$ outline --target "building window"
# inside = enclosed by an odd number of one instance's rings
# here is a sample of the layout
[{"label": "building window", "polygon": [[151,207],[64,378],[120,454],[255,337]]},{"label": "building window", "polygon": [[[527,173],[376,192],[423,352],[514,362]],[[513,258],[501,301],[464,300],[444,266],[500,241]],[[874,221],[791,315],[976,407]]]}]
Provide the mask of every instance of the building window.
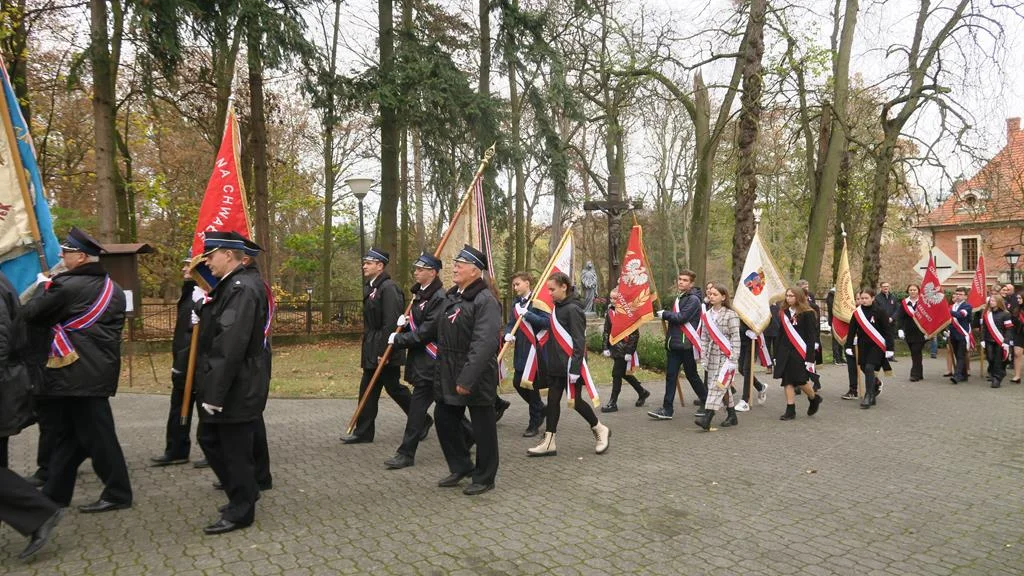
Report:
[{"label": "building window", "polygon": [[977,269],[979,244],[978,238],[960,238],[960,269],[966,271],[974,271]]}]

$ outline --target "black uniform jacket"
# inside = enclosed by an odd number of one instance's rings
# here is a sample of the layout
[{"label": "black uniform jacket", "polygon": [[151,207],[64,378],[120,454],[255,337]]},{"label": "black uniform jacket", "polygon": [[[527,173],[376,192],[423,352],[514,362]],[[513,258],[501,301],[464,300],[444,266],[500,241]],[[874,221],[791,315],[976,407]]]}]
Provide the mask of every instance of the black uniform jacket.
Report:
[{"label": "black uniform jacket", "polygon": [[437,335],[437,320],[445,299],[445,294],[440,278],[436,279],[425,288],[418,284],[412,286],[413,300],[411,315],[416,330],[410,330],[411,326],[406,326],[406,331],[395,335],[394,349],[409,349],[405,369],[405,380],[412,384],[431,384],[435,378],[436,361],[427,351],[427,345],[435,342]]},{"label": "black uniform jacket", "polygon": [[558,342],[553,330],[545,344],[545,354],[542,359],[543,372],[550,377],[565,380],[568,374],[580,375],[586,347],[586,338],[585,334],[586,322],[581,302],[576,296],[571,296],[555,304],[555,309],[553,313],[561,325],[568,333],[572,340],[573,349],[571,355],[567,355]]},{"label": "black uniform jacket", "polygon": [[[993,313],[993,322],[996,328],[1003,337],[1005,342],[1014,345],[1015,341],[1015,336],[1012,316],[1008,311],[1000,310]],[[985,343],[994,345],[996,343],[995,339],[989,332],[984,316],[984,311],[981,318],[982,324],[982,332]]]},{"label": "black uniform jacket", "polygon": [[[478,279],[460,293],[457,287],[450,288],[437,321],[437,340],[439,351],[437,366],[438,375],[435,381],[435,397],[450,405],[486,406],[494,404],[498,382],[497,354],[502,334],[502,322],[500,306],[484,281]],[[456,385],[471,391],[469,395],[459,395],[456,391]]]},{"label": "black uniform jacket", "polygon": [[[898,330],[903,330],[904,334],[904,340],[908,343],[923,343],[925,340],[924,335],[913,319],[913,312],[920,303],[920,298],[916,304],[911,303],[907,298],[898,303],[897,309],[893,317]],[[909,308],[912,312],[907,312]]]},{"label": "black uniform jacket", "polygon": [[684,336],[683,324],[688,323],[695,329],[699,323],[703,306],[703,296],[699,288],[693,287],[686,293],[678,295],[679,305],[679,313],[674,312],[671,307],[664,310],[661,318],[668,323],[665,344],[667,350],[674,350],[691,349],[692,343]]},{"label": "black uniform jacket", "polygon": [[237,423],[253,421],[259,419],[265,407],[269,390],[269,372],[265,347],[265,330],[268,314],[267,290],[256,268],[239,266],[236,270],[221,279],[209,294],[211,300],[202,305],[200,312],[198,355],[196,370],[197,401],[221,407],[223,411],[210,415],[204,410],[199,410],[201,420],[212,423]]},{"label": "black uniform jacket", "polygon": [[26,331],[18,295],[6,277],[0,272],[0,438],[16,434],[34,420],[32,401],[32,382],[27,368],[20,352],[26,341]]},{"label": "black uniform jacket", "polygon": [[852,318],[850,324],[850,329],[847,341],[852,343],[856,337],[858,352],[858,363],[862,366],[872,366],[888,370],[888,362],[885,357],[885,351],[894,351],[894,343],[888,313],[884,311],[879,310],[877,304],[867,308],[861,307],[868,320],[883,337],[886,348],[882,350],[875,342],[861,327],[856,317]]},{"label": "black uniform jacket", "polygon": [[190,279],[182,284],[182,291],[176,306],[176,320],[174,328],[172,343],[172,374],[179,377],[184,378],[187,366],[192,333],[191,314],[193,310],[192,296],[196,283]]},{"label": "black uniform jacket", "polygon": [[634,331],[614,345],[610,345],[610,339],[612,315],[616,313],[613,306],[610,306],[605,321],[603,335],[604,349],[609,350],[612,358],[624,358],[632,354],[636,351],[640,337],[640,329]]},{"label": "black uniform jacket", "polygon": [[[791,342],[784,326],[780,328],[775,349],[774,378],[785,378],[787,365],[796,362],[803,363],[814,362],[814,342],[819,329],[817,315],[812,308],[801,313],[796,316],[796,331],[799,335],[808,349],[806,359],[800,353]],[[779,313],[786,315],[786,321],[780,318],[780,322],[791,322],[790,309]]]},{"label": "black uniform jacket", "polygon": [[[86,329],[66,332],[79,357],[77,361],[60,368],[46,368],[41,396],[81,396],[108,397],[116,394],[120,369],[121,336],[125,318],[126,300],[123,292],[115,282],[113,295],[107,308],[95,323]],[[85,263],[72,270],[54,276],[49,284],[37,286],[35,294],[23,308],[26,321],[39,327],[51,327],[58,323],[70,320],[91,308],[102,292],[107,273],[100,263]]]},{"label": "black uniform jacket", "polygon": [[[385,271],[373,279],[363,285],[363,331],[361,367],[365,369],[375,369],[378,363],[377,358],[383,356],[390,334],[396,330],[398,317],[403,313],[405,304],[403,296],[398,286]],[[405,351],[392,350],[387,366],[400,366],[405,361]]]}]

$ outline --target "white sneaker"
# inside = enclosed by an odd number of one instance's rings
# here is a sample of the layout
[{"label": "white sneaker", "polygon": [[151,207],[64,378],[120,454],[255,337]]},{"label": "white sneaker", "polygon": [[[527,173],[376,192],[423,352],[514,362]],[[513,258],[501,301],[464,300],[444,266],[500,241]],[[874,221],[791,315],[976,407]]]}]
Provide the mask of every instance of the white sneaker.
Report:
[{"label": "white sneaker", "polygon": [[758,405],[764,405],[767,399],[767,386],[766,384],[762,390],[757,391],[757,400]]},{"label": "white sneaker", "polygon": [[741,412],[745,412],[750,411],[750,407],[748,403],[742,399],[737,402],[735,407],[735,411]]}]

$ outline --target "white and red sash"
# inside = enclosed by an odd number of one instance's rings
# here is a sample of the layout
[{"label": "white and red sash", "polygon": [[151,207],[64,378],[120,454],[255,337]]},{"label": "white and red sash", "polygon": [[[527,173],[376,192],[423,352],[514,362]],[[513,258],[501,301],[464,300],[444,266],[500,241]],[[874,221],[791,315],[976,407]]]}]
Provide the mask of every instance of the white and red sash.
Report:
[{"label": "white and red sash", "polygon": [[972,331],[968,328],[964,328],[959,319],[957,307],[958,306],[954,305],[952,314],[953,318],[952,324],[956,329],[965,339],[969,348],[974,348],[975,344]]},{"label": "white and red sash", "polygon": [[758,334],[756,341],[754,342],[757,352],[759,360],[762,366],[767,368],[772,366],[772,360],[766,339],[763,334]]},{"label": "white and red sash", "polygon": [[902,305],[905,312],[909,318],[913,319],[916,311],[916,304],[911,302],[908,297],[902,300]]},{"label": "white and red sash", "polygon": [[[567,398],[568,406],[573,407],[575,400],[575,393],[574,386],[569,382],[574,343],[570,334],[558,321],[556,314],[553,310],[550,316],[551,333],[567,357]],[[597,388],[594,384],[584,353],[581,363],[581,372],[579,376],[583,381],[583,385],[586,389],[591,399],[593,406],[598,407],[600,403],[599,394]]]},{"label": "white and red sash", "polygon": [[725,358],[732,359],[733,353],[731,342],[716,323],[717,318],[717,314],[710,312],[716,316],[711,317],[708,310],[702,310],[701,315],[701,323],[702,329],[708,333],[710,340],[714,342],[725,356]]},{"label": "white and red sash", "polygon": [[887,349],[885,340],[883,336],[865,314],[862,307],[858,306],[854,314],[856,320],[862,331],[885,353]]},{"label": "white and red sash", "polygon": [[57,368],[69,365],[78,359],[77,353],[68,336],[68,332],[80,331],[88,328],[95,324],[108,308],[114,293],[114,282],[107,276],[100,294],[90,307],[81,314],[65,322],[56,324],[52,329],[53,335],[47,366],[53,368]]},{"label": "white and red sash", "polygon": [[1002,348],[1003,358],[1004,361],[1009,358],[1008,350],[1005,346],[1005,339],[1002,332],[998,327],[995,322],[994,316],[991,310],[987,310],[983,313],[984,323],[985,327],[990,337]]},{"label": "white and red sash", "polygon": [[[538,368],[538,351],[546,342],[550,333],[546,330],[535,331],[533,327],[526,321],[524,320],[519,323],[518,331],[523,334],[529,344],[529,348],[522,376],[522,382],[532,384],[536,379]],[[517,321],[522,315],[517,307],[513,305],[513,315]]]},{"label": "white and red sash", "polygon": [[731,360],[727,360],[722,365],[716,377],[715,385],[722,389],[726,389],[732,384],[737,368],[736,364]]},{"label": "white and red sash", "polygon": [[626,365],[626,369],[627,373],[631,373],[640,367],[640,361],[639,357],[638,352],[635,351],[631,354],[630,354],[625,357]]},{"label": "white and red sash", "polygon": [[267,320],[264,327],[264,349],[266,349],[269,343],[269,339],[273,320],[276,310],[276,302],[271,287],[264,281],[264,287],[268,302],[268,311]]},{"label": "white and red sash", "polygon": [[[689,322],[683,321],[680,326],[681,331],[693,346],[695,359],[699,359],[703,354],[700,336],[701,326],[699,322],[697,327],[693,327]],[[677,297],[673,303],[673,312],[677,314],[680,313],[679,298]]]},{"label": "white and red sash", "polygon": [[[438,348],[435,341],[431,341],[424,346],[426,352],[431,358],[436,360],[438,356]],[[414,318],[411,313],[409,316],[409,327],[410,331],[414,331],[418,328]]]},{"label": "white and red sash", "polygon": [[790,342],[800,355],[803,360],[807,363],[807,345],[796,329],[796,323],[797,319],[794,315],[791,319],[788,309],[780,312],[780,321]]}]

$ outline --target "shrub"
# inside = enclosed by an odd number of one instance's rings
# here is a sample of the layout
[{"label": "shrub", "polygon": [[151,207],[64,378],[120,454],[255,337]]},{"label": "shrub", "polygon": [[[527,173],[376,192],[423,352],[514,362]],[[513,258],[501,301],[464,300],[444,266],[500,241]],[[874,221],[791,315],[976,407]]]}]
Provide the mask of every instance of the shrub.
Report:
[{"label": "shrub", "polygon": [[[651,334],[641,330],[641,336],[637,350],[640,357],[640,363],[643,368],[655,371],[664,372],[666,368],[666,361],[664,345],[664,337],[659,334]],[[599,331],[591,331],[587,338],[587,347],[590,352],[600,354],[603,349],[603,334]]]}]

